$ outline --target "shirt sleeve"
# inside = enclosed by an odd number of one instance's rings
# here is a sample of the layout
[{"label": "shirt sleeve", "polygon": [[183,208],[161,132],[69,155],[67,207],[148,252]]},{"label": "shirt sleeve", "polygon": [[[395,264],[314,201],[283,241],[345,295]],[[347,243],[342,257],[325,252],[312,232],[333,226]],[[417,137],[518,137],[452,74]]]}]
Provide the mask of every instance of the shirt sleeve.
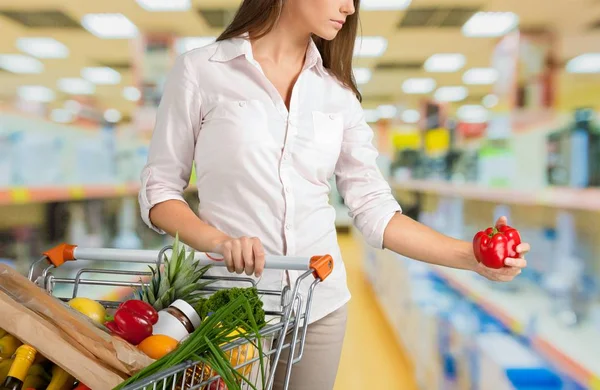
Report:
[{"label": "shirt sleeve", "polygon": [[141,188],[139,194],[139,200],[142,219],[150,228],[161,234],[166,233],[151,223],[149,216],[150,211],[155,205],[168,200],[177,200],[184,201],[183,192],[188,186],[193,164],[195,144],[201,123],[200,94],[193,76],[190,71],[189,59],[183,54],[177,58],[167,77],[156,116],[155,126],[150,143],[147,163],[141,173]]},{"label": "shirt sleeve", "polygon": [[345,126],[340,157],[337,162],[335,172],[337,188],[349,209],[354,224],[364,236],[367,243],[376,248],[383,249],[383,235],[388,223],[396,212],[401,212],[401,208],[392,193],[390,186],[383,176],[377,164],[378,152],[373,143],[373,131],[366,121],[360,103],[353,94],[348,112],[349,120],[345,120]]}]

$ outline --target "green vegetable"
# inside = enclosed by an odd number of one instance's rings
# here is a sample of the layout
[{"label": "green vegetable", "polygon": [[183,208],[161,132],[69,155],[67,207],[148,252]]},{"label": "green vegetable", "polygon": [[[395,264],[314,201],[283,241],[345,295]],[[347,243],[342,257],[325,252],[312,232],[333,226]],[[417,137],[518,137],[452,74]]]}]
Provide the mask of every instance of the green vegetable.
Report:
[{"label": "green vegetable", "polygon": [[[229,390],[240,390],[240,383],[246,382],[251,389],[258,390],[255,385],[251,383],[238,372],[225,354],[220,348],[226,344],[241,337],[252,343],[258,350],[258,354],[262,379],[262,384],[266,383],[265,365],[259,328],[255,319],[253,305],[246,295],[238,293],[236,297],[217,310],[201,322],[200,326],[175,350],[161,358],[120,384],[114,390],[118,390],[128,385],[187,361],[202,362],[208,364],[223,380]],[[156,389],[171,388],[171,378],[165,383],[161,380]],[[240,336],[231,334],[241,328],[247,331]],[[235,313],[241,314],[238,318]]]},{"label": "green vegetable", "polygon": [[[205,319],[211,312],[215,312],[219,309],[229,304],[240,296],[244,296],[250,304],[252,309],[252,315],[260,329],[265,325],[265,313],[263,309],[263,303],[258,294],[258,290],[254,287],[249,288],[232,288],[220,290],[216,292],[200,305],[200,309],[199,313],[201,318]],[[223,320],[226,323],[233,323],[238,317],[244,322],[249,322],[248,315],[243,308],[239,308],[229,317]]]}]

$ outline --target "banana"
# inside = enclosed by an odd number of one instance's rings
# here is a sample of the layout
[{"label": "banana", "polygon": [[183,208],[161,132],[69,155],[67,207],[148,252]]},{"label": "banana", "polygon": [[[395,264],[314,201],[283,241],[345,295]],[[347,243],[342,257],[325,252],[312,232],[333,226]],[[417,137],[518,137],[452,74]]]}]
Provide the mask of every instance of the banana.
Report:
[{"label": "banana", "polygon": [[72,388],[76,378],[73,377],[66,371],[59,366],[55,364],[52,369],[52,378],[46,390],[68,390]]},{"label": "banana", "polygon": [[13,362],[13,359],[7,359],[0,361],[0,383],[3,383],[7,376],[11,366]]},{"label": "banana", "polygon": [[0,358],[6,359],[11,358],[14,353],[15,353],[17,348],[22,344],[18,339],[11,335],[8,334],[1,338],[0,339]]}]

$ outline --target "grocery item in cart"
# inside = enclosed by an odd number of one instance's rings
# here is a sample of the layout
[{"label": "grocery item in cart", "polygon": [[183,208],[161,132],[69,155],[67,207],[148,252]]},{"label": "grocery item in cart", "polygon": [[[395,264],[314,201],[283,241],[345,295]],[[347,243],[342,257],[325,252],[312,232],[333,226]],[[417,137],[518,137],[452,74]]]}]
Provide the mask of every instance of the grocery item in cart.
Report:
[{"label": "grocery item in cart", "polygon": [[129,300],[120,304],[114,315],[114,320],[107,322],[105,325],[111,332],[119,336],[133,345],[137,345],[153,334],[153,326],[158,320],[158,314],[154,308],[145,302],[138,300]]},{"label": "grocery item in cart", "polygon": [[22,345],[17,350],[9,371],[6,378],[0,388],[0,390],[20,390],[23,386],[26,377],[33,363],[37,353],[36,349],[28,345]]},{"label": "grocery item in cart", "polygon": [[178,299],[166,308],[162,310],[158,313],[158,320],[153,327],[153,335],[165,335],[171,337],[179,342],[193,332],[200,325],[201,321],[200,316],[192,306],[183,300]]}]

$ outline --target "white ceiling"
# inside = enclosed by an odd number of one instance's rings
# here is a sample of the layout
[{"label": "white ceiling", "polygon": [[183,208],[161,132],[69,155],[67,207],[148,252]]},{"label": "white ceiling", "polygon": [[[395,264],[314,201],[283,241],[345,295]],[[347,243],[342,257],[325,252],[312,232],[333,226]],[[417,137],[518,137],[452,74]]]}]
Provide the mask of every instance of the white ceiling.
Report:
[{"label": "white ceiling", "polygon": [[[401,89],[402,82],[409,77],[435,77],[438,86],[462,85],[462,73],[469,68],[489,65],[492,51],[497,40],[493,38],[467,38],[462,35],[460,27],[420,27],[399,29],[398,25],[407,11],[362,11],[361,15],[363,36],[381,35],[388,39],[388,48],[381,58],[356,58],[355,66],[375,68],[378,63],[399,62],[423,63],[431,54],[454,52],[466,55],[466,65],[461,71],[453,73],[427,73],[423,69],[399,70],[374,70],[372,80],[361,88],[365,98],[364,105],[368,107],[391,102],[403,102],[412,107],[424,96],[405,96]],[[20,85],[42,85],[55,89],[58,78],[79,77],[82,67],[106,64],[131,64],[134,47],[129,40],[110,40],[97,38],[84,29],[52,28],[29,28],[0,13],[0,54],[19,53],[16,44],[17,38],[31,36],[49,36],[65,44],[71,50],[68,59],[44,59],[45,72],[35,75],[19,75],[0,71],[0,100],[10,101]],[[585,52],[600,52],[600,27],[591,30],[590,25],[600,22],[600,0],[413,0],[408,10],[445,7],[471,7],[478,10],[511,11],[518,14],[522,28],[545,29],[553,32],[556,37],[555,51],[560,63]],[[168,13],[149,12],[143,9],[133,0],[105,0],[99,1],[65,0],[0,0],[0,12],[52,10],[61,11],[78,23],[86,13],[111,12],[123,12],[142,32],[170,32],[178,36],[216,36],[222,28],[211,28],[197,9],[235,9],[240,0],[194,0],[192,9],[186,12]],[[123,99],[122,88],[134,84],[132,68],[116,68],[123,76],[119,85],[97,86],[94,97],[102,108],[115,108],[130,116],[136,104]],[[592,85],[600,86],[600,75],[570,75],[560,71],[559,84],[573,91],[580,91]],[[468,86],[471,104],[491,91],[489,86]],[[51,106],[59,106],[70,97],[57,91],[57,99]]]}]

